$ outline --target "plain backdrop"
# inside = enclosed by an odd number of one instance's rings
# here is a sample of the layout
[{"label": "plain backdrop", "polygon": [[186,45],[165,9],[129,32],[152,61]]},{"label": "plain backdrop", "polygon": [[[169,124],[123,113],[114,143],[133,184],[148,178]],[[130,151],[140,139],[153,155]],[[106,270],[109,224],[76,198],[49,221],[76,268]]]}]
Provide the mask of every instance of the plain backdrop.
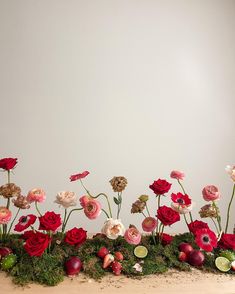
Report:
[{"label": "plain backdrop", "polygon": [[[177,192],[181,189],[169,176],[171,170],[176,169],[186,172],[185,188],[195,203],[193,214],[195,219],[199,217],[198,212],[204,203],[201,193],[202,188],[208,184],[218,185],[222,195],[219,205],[225,224],[225,215],[233,184],[224,169],[227,164],[235,164],[234,148],[235,144],[234,128],[235,124],[235,0],[229,0],[39,0],[0,0],[0,95],[1,99],[0,130],[0,157],[17,157],[19,162],[11,180],[20,185],[24,195],[33,187],[41,187],[46,191],[47,201],[40,206],[41,211],[52,210],[63,213],[63,209],[53,202],[58,191],[67,190],[75,191],[78,197],[85,194],[78,182],[69,183],[69,175],[87,170],[91,172],[84,182],[92,193],[105,192],[112,198],[114,194],[109,183],[111,177],[122,175],[128,178],[128,186],[123,196],[123,209],[120,216],[125,225],[134,224],[141,230],[142,215],[130,214],[131,204],[142,194],[148,194],[150,198],[150,208],[152,215],[156,213],[156,200],[148,185],[158,178],[166,179],[173,183],[171,192]],[[85,228],[90,232],[99,232],[105,220],[104,214],[94,221],[89,221],[82,212],[73,214],[69,227],[77,226]],[[181,222],[167,229],[169,233],[187,231],[183,218]],[[230,232],[235,222],[235,202],[232,207]],[[6,183],[6,173],[0,173],[0,184]],[[162,203],[170,206],[170,192]],[[4,206],[4,201],[0,198],[0,204]]]}]

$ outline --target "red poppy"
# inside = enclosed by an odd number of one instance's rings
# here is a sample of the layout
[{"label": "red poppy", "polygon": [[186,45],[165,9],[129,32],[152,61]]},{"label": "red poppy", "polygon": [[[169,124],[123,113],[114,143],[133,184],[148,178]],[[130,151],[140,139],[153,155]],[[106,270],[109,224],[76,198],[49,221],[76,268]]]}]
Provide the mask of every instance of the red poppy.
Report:
[{"label": "red poppy", "polygon": [[0,168],[1,168],[8,171],[14,168],[17,163],[17,158],[4,158],[0,160]]},{"label": "red poppy", "polygon": [[21,232],[28,228],[30,226],[34,224],[37,218],[35,215],[29,214],[30,215],[20,217],[18,224],[16,224],[14,230],[18,232]]},{"label": "red poppy", "polygon": [[205,228],[196,231],[195,241],[198,246],[202,249],[208,252],[210,252],[215,248],[217,247],[217,239],[215,233],[209,229],[205,229]]},{"label": "red poppy", "polygon": [[70,176],[70,181],[74,181],[82,179],[86,177],[89,173],[88,171],[84,171],[84,172],[73,175]]},{"label": "red poppy", "polygon": [[192,201],[191,203],[191,200],[187,194],[183,194],[179,192],[180,193],[175,194],[173,193],[171,194],[171,198],[173,202],[179,204],[180,206],[184,205],[188,206],[191,205]]}]

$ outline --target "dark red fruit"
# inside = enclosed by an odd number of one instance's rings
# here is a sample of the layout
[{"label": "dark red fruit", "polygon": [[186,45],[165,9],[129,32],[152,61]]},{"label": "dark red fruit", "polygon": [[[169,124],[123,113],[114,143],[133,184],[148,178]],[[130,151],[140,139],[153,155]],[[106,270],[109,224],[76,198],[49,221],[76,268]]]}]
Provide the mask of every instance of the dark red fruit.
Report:
[{"label": "dark red fruit", "polygon": [[115,260],[119,261],[123,261],[124,258],[122,253],[120,252],[115,252],[114,257],[115,255]]},{"label": "dark red fruit", "polygon": [[113,262],[111,268],[112,266],[112,270],[115,275],[120,275],[121,274],[122,266],[120,262],[116,261]]},{"label": "dark red fruit", "polygon": [[109,250],[105,247],[101,247],[97,253],[97,256],[103,259],[108,253],[109,255]]},{"label": "dark red fruit", "polygon": [[79,273],[82,267],[82,263],[80,259],[78,257],[74,256],[72,257],[65,262],[65,266],[66,274],[69,276],[73,276]]},{"label": "dark red fruit", "polygon": [[183,262],[187,261],[187,254],[184,252],[180,252],[178,258],[179,261]]},{"label": "dark red fruit", "polygon": [[190,245],[192,244],[186,243],[181,243],[178,248],[180,252],[183,252],[187,255],[194,250],[192,246]]},{"label": "dark red fruit", "polygon": [[204,262],[205,258],[204,254],[201,251],[197,250],[193,250],[188,256],[188,261],[190,265],[195,266],[202,266]]},{"label": "dark red fruit", "polygon": [[7,247],[0,247],[0,259],[3,258],[8,255],[12,253],[12,249],[11,249]]}]

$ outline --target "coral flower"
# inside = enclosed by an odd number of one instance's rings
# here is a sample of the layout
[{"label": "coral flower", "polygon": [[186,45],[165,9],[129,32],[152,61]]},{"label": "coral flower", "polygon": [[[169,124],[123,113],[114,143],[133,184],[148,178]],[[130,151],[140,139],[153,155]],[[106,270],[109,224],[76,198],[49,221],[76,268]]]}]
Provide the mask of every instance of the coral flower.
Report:
[{"label": "coral flower", "polygon": [[87,217],[92,220],[97,218],[100,215],[101,211],[101,205],[99,201],[92,199],[90,200],[85,204],[84,208],[84,212]]},{"label": "coral flower", "polygon": [[183,172],[175,170],[173,170],[170,175],[171,178],[178,180],[183,180],[185,176],[185,174]]},{"label": "coral flower", "polygon": [[5,207],[0,207],[0,224],[6,224],[10,221],[12,214],[10,210]]},{"label": "coral flower", "polygon": [[30,190],[28,193],[27,197],[27,201],[30,203],[34,202],[38,202],[41,203],[45,201],[46,197],[44,190],[43,190],[39,188],[37,188]]},{"label": "coral flower", "polygon": [[127,243],[134,245],[138,245],[141,241],[141,235],[139,231],[134,227],[130,227],[132,228],[127,229],[124,235],[124,239],[128,242]]},{"label": "coral flower", "polygon": [[196,231],[195,241],[198,246],[202,249],[208,252],[210,252],[215,248],[217,247],[217,239],[215,233],[209,229],[204,229],[206,228],[199,230]]},{"label": "coral flower", "polygon": [[156,219],[152,217],[147,217],[143,220],[142,225],[142,227],[145,232],[153,232],[157,226],[157,219]]},{"label": "coral flower", "polygon": [[18,220],[18,224],[16,224],[14,230],[18,232],[21,232],[28,228],[30,226],[34,224],[37,218],[35,215],[29,214],[30,215],[20,217],[19,222]]},{"label": "coral flower", "polygon": [[86,195],[83,196],[79,198],[80,204],[83,208],[85,207],[86,203],[90,201],[92,198]]},{"label": "coral flower", "polygon": [[220,198],[220,194],[218,188],[216,186],[212,185],[207,185],[209,186],[204,187],[202,191],[202,194],[205,201],[214,201],[219,199]]},{"label": "coral flower", "polygon": [[88,171],[84,171],[84,172],[76,174],[70,176],[70,181],[74,181],[79,180],[85,178],[88,174],[89,176],[89,172]]},{"label": "coral flower", "polygon": [[125,228],[123,224],[122,224],[120,219],[116,219],[108,218],[105,223],[101,231],[106,237],[113,240],[118,238],[119,236],[123,236],[125,232]]}]

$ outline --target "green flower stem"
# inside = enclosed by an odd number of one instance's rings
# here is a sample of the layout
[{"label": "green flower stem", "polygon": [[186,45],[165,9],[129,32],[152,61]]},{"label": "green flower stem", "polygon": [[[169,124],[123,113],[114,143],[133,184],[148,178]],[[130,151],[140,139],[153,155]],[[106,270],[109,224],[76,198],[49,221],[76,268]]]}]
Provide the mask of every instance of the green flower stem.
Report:
[{"label": "green flower stem", "polygon": [[62,227],[62,234],[64,231],[64,227],[67,215],[67,208],[65,208],[64,217]]},{"label": "green flower stem", "polygon": [[160,195],[158,195],[158,210],[160,206]]},{"label": "green flower stem", "polygon": [[222,232],[221,219],[220,214],[219,216],[219,211],[215,201],[212,201],[212,204],[214,207],[215,208],[217,217],[216,218],[218,223],[220,234]]},{"label": "green flower stem", "polygon": [[103,209],[101,210],[103,211],[107,218],[109,218],[109,216],[107,212]]},{"label": "green flower stem", "polygon": [[80,178],[80,182],[82,186],[90,197],[92,197],[92,196],[83,183],[83,182]]},{"label": "green flower stem", "polygon": [[119,200],[117,215],[117,219],[119,219],[119,215],[121,210],[122,201],[122,192],[120,193],[119,191],[118,193],[118,202]]},{"label": "green flower stem", "polygon": [[64,225],[64,229],[63,227],[64,231],[65,231],[66,226],[70,217],[72,213],[72,212],[77,211],[83,210],[83,208],[76,208],[78,209],[74,209],[70,211]]},{"label": "green flower stem", "polygon": [[[187,194],[182,184],[178,178],[177,180],[184,194]],[[193,222],[193,219],[191,211],[190,213],[189,211],[190,221]]]},{"label": "green flower stem", "polygon": [[38,204],[36,200],[35,202],[35,206],[37,211],[40,216],[42,216],[42,215],[38,207]]},{"label": "green flower stem", "polygon": [[150,217],[150,213],[147,205],[147,201],[146,204],[146,209],[149,217]]},{"label": "green flower stem", "polygon": [[144,212],[141,212],[145,218],[146,218],[146,216]]},{"label": "green flower stem", "polygon": [[106,198],[108,205],[109,213],[109,217],[113,218],[112,217],[112,213],[110,203],[107,195],[103,193],[100,193],[96,196],[90,196],[94,199],[95,199],[99,197],[100,196],[104,196]]},{"label": "green flower stem", "polygon": [[230,214],[231,205],[234,197],[235,191],[235,185],[234,183],[233,188],[232,195],[228,206],[227,213],[227,218],[226,222],[225,233],[227,233],[228,229]]},{"label": "green flower stem", "polygon": [[2,233],[3,235],[2,229],[2,225],[0,223],[0,240],[2,240]]},{"label": "green flower stem", "polygon": [[9,235],[12,227],[21,209],[19,208],[18,208],[17,212],[12,222],[11,223],[11,224],[8,231],[7,235]]},{"label": "green flower stem", "polygon": [[152,232],[152,236],[154,244],[155,245],[157,245],[156,240],[154,233],[155,232]]},{"label": "green flower stem", "polygon": [[188,223],[186,217],[186,216],[187,215],[183,214],[185,222],[188,228]]},{"label": "green flower stem", "polygon": [[216,229],[218,236],[220,235],[220,232],[218,227],[214,219],[212,217],[209,219],[211,219]]}]

